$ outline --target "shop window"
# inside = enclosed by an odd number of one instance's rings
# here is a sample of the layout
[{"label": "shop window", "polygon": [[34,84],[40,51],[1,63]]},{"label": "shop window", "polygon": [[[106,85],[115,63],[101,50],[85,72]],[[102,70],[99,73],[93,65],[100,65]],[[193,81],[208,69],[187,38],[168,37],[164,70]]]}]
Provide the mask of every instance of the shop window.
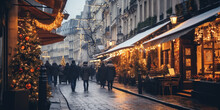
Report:
[{"label": "shop window", "polygon": [[167,43],[163,43],[162,46],[162,50],[161,55],[162,53],[161,64],[164,65],[162,64],[167,64],[171,65],[171,48],[170,50],[171,46],[171,43],[169,42],[165,42]]}]

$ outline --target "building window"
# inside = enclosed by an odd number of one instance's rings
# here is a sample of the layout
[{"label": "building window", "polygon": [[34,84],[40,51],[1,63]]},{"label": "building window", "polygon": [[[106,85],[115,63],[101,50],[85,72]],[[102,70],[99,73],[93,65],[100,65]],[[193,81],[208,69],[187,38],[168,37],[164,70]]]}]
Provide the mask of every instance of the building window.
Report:
[{"label": "building window", "polygon": [[169,42],[165,42],[167,43],[163,43],[162,46],[162,52],[161,55],[162,53],[161,64],[167,64],[171,65],[171,43]]},{"label": "building window", "polygon": [[142,5],[140,5],[140,22],[142,22]]},{"label": "building window", "polygon": [[144,5],[144,21],[147,17],[147,2],[145,0]]}]

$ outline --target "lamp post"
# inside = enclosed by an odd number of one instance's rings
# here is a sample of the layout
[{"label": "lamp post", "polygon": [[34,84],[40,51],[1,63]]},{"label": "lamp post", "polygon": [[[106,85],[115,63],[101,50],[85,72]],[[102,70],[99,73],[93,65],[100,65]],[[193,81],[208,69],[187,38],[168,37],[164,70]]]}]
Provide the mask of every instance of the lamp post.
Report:
[{"label": "lamp post", "polygon": [[177,23],[177,16],[175,15],[171,15],[170,18],[170,20],[173,25]]}]

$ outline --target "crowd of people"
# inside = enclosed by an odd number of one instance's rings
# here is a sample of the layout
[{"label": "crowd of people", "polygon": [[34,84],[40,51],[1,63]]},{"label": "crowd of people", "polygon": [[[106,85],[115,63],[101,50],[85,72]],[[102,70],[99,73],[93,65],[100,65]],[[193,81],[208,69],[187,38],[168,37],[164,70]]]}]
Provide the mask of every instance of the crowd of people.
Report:
[{"label": "crowd of people", "polygon": [[81,77],[83,81],[84,91],[88,91],[89,85],[89,79],[91,76],[91,80],[95,74],[98,81],[100,81],[101,87],[104,88],[105,86],[106,80],[108,83],[108,90],[112,90],[112,87],[115,75],[116,75],[115,68],[112,63],[113,62],[108,62],[106,65],[106,67],[104,63],[102,63],[100,69],[99,67],[97,74],[95,70],[91,65],[89,68],[88,63],[89,62],[83,62],[83,66],[81,67],[77,65],[76,64],[74,60],[73,60],[71,64],[67,63],[66,64],[65,66],[59,65],[57,65],[57,63],[50,64],[49,61],[46,61],[45,66],[48,79],[48,84],[52,85],[52,82],[56,88],[57,82],[57,78],[59,75],[59,83],[61,84],[63,81],[67,83],[70,83],[71,85],[72,92],[75,92],[76,84],[78,78],[79,81],[79,77]]},{"label": "crowd of people", "polygon": [[111,61],[107,62],[106,67],[104,63],[103,62],[98,70],[97,77],[96,77],[98,81],[99,81],[102,88],[104,88],[106,83],[106,80],[108,85],[108,90],[112,90],[112,89],[114,78],[116,75],[115,67],[114,66]]}]

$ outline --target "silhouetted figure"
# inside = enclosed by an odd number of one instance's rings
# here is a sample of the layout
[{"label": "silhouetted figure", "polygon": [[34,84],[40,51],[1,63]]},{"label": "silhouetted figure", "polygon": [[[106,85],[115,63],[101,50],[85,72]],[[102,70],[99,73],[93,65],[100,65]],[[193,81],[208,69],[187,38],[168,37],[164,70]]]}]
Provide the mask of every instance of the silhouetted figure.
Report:
[{"label": "silhouetted figure", "polygon": [[91,79],[92,81],[93,77],[95,74],[96,73],[94,68],[91,64],[90,69],[91,75]]},{"label": "silhouetted figure", "polygon": [[76,65],[74,60],[73,59],[71,66],[70,67],[70,71],[67,75],[69,80],[71,84],[72,93],[73,92],[75,92],[76,82],[76,81],[79,76],[79,70],[77,69],[79,69]]},{"label": "silhouetted figure", "polygon": [[63,72],[64,72],[64,77],[66,81],[66,84],[68,79],[67,76],[69,74],[70,70],[70,68],[69,63],[66,63],[66,65]]},{"label": "silhouetted figure", "polygon": [[52,67],[50,63],[48,62],[50,61],[46,61],[45,65],[46,69],[46,73],[48,78],[48,82],[51,86],[52,82]]},{"label": "silhouetted figure", "polygon": [[52,72],[53,70],[52,74],[54,77],[54,85],[56,88],[57,82],[57,77],[59,73],[59,68],[57,64],[58,63],[53,63],[52,66]]},{"label": "silhouetted figure", "polygon": [[61,84],[63,80],[64,72],[63,74],[64,68],[62,65],[59,65],[59,84]]},{"label": "silhouetted figure", "polygon": [[84,91],[88,91],[89,82],[88,82],[90,74],[90,68],[86,65],[88,65],[88,62],[83,62],[83,66],[81,70],[81,76],[83,81]]},{"label": "silhouetted figure", "polygon": [[107,78],[106,73],[107,72],[106,69],[105,65],[106,64],[102,63],[100,68],[98,70],[98,74],[101,87],[104,88],[106,83],[106,76]]},{"label": "silhouetted figure", "polygon": [[107,64],[106,69],[107,73],[106,71],[107,75],[108,86],[108,90],[112,90],[112,89],[114,78],[116,75],[115,67],[114,66],[110,60]]}]

